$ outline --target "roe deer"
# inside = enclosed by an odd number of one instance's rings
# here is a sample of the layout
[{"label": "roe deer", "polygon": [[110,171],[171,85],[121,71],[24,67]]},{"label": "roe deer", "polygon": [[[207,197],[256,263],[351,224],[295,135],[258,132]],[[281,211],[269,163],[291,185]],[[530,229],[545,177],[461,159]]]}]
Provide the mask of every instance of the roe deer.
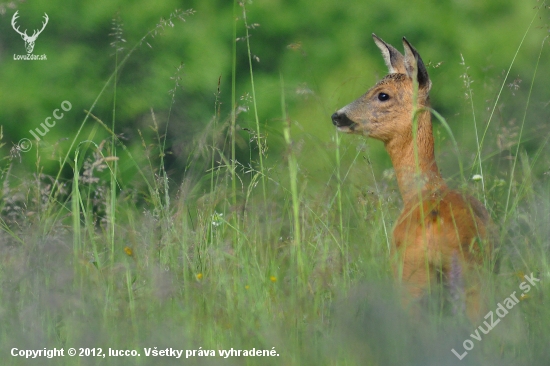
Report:
[{"label": "roe deer", "polygon": [[441,282],[450,292],[453,299],[453,312],[462,312],[465,304],[468,317],[473,320],[479,316],[479,269],[484,261],[492,255],[494,240],[494,225],[486,209],[477,199],[448,188],[439,171],[435,160],[429,96],[431,84],[425,65],[415,48],[403,37],[405,55],[373,34],[374,41],[381,51],[389,73],[361,97],[332,115],[332,122],[341,132],[361,134],[383,142],[393,164],[404,206],[393,230],[392,256],[396,256],[394,263],[394,272],[408,287],[410,294],[417,298],[430,290],[430,284]]}]

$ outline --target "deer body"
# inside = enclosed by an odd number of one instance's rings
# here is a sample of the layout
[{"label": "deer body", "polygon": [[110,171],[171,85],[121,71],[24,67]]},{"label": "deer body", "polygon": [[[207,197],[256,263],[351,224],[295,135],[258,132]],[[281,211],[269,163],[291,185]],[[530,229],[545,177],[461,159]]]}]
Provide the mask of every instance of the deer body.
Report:
[{"label": "deer body", "polygon": [[427,71],[418,53],[404,37],[405,55],[373,34],[374,41],[380,49],[390,73],[358,99],[332,115],[333,124],[342,132],[362,134],[382,141],[390,157],[396,173],[399,189],[405,204],[393,230],[392,251],[398,262],[394,264],[394,272],[407,286],[411,295],[418,298],[437,283],[442,281],[456,301],[452,309],[460,312],[465,304],[468,314],[472,319],[479,315],[479,283],[476,270],[492,252],[494,226],[484,206],[474,198],[448,188],[438,169],[434,154],[434,143],[429,105],[429,92],[431,84]]}]

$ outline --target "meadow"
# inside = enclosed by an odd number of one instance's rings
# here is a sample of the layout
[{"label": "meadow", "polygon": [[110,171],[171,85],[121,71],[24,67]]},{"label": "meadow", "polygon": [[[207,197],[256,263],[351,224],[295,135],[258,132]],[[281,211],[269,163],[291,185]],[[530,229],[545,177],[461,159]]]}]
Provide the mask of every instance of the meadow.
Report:
[{"label": "meadow", "polygon": [[[393,0],[384,5],[361,1],[285,5],[280,1],[191,2],[179,11],[177,2],[130,2],[69,5],[55,13],[51,4],[0,3],[1,88],[0,93],[1,156],[0,233],[0,355],[5,365],[174,365],[548,365],[549,360],[550,222],[549,106],[548,6],[543,2],[509,3],[506,10],[496,1],[440,4],[420,0],[414,11]],[[488,307],[500,321],[486,334],[464,317],[450,315],[436,287],[423,312],[413,317],[401,304],[389,259],[392,226],[403,206],[391,164],[381,144],[360,137],[337,134],[329,115],[360,95],[387,71],[370,35],[373,31],[395,46],[405,34],[425,58],[433,83],[433,106],[445,119],[434,118],[437,161],[450,185],[474,195],[484,203],[500,229],[499,271],[487,280]],[[47,53],[48,61],[15,61],[11,53],[24,53],[23,43],[9,22],[15,10],[19,10],[19,22],[39,22],[46,11],[50,22],[37,41],[35,53]],[[66,114],[38,142],[30,135],[57,107]],[[64,348],[64,357],[26,359],[18,350],[47,350]],[[522,292],[528,283],[531,291],[505,313],[498,308],[514,292]],[[83,356],[67,356],[70,347]],[[155,351],[171,350],[165,357]]]}]

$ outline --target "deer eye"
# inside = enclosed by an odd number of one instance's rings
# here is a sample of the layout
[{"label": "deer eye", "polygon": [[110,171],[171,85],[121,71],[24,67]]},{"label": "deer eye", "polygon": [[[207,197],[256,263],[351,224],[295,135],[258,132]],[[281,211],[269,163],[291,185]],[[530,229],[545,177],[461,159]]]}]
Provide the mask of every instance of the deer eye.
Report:
[{"label": "deer eye", "polygon": [[388,94],[384,93],[379,93],[378,95],[378,99],[381,101],[386,101],[390,99],[390,96]]}]

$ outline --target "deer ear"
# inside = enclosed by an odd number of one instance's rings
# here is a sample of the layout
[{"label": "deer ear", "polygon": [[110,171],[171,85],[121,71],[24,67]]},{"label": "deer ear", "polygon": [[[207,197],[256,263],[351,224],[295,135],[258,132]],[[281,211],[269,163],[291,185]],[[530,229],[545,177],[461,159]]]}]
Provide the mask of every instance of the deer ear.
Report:
[{"label": "deer ear", "polygon": [[418,82],[419,89],[424,89],[429,91],[431,87],[431,81],[428,74],[427,70],[419,54],[413,46],[403,36],[403,42],[405,50],[404,65],[406,70],[406,74],[414,80],[415,78]]},{"label": "deer ear", "polygon": [[389,69],[389,73],[406,73],[404,62],[404,58],[402,54],[396,49],[392,46],[386,43],[380,38],[373,33],[372,36],[375,43],[381,51],[386,65]]}]

